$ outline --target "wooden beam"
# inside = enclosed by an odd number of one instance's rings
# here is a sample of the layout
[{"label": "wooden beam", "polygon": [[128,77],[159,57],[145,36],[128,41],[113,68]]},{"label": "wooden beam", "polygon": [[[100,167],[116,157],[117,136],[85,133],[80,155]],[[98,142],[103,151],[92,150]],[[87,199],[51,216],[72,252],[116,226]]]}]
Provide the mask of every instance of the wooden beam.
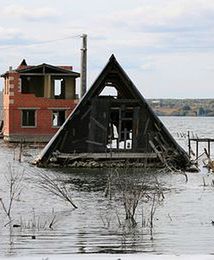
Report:
[{"label": "wooden beam", "polygon": [[103,130],[103,131],[107,132],[107,130],[105,126],[104,126],[100,123],[92,116],[91,115],[91,120],[93,120],[96,126],[97,126]]},{"label": "wooden beam", "polygon": [[89,107],[89,109],[81,116],[81,120],[83,120],[91,111],[91,107]]},{"label": "wooden beam", "polygon": [[211,142],[214,142],[214,138],[190,138],[190,141],[201,142],[209,142],[207,141]]},{"label": "wooden beam", "polygon": [[143,133],[143,136],[145,136],[148,129],[149,124],[150,120],[149,116],[148,119],[147,119]]},{"label": "wooden beam", "polygon": [[102,143],[97,142],[89,140],[86,140],[87,143],[100,146],[104,146],[104,144]]},{"label": "wooden beam", "polygon": [[60,159],[71,159],[75,158],[75,159],[79,158],[94,159],[148,159],[155,159],[157,158],[157,154],[155,153],[137,153],[119,152],[118,153],[112,152],[113,153],[107,152],[109,153],[77,153],[73,154],[65,153],[60,153],[55,156]]},{"label": "wooden beam", "polygon": [[42,76],[46,75],[57,76],[70,77],[68,76],[73,77],[79,77],[74,74],[70,73],[71,74],[59,73],[20,73],[20,76]]},{"label": "wooden beam", "polygon": [[165,163],[165,161],[161,154],[156,148],[154,144],[150,139],[149,142],[149,143],[152,148],[157,155],[161,162],[164,163]]},{"label": "wooden beam", "polygon": [[210,158],[211,149],[210,148],[210,140],[208,140],[208,152]]}]

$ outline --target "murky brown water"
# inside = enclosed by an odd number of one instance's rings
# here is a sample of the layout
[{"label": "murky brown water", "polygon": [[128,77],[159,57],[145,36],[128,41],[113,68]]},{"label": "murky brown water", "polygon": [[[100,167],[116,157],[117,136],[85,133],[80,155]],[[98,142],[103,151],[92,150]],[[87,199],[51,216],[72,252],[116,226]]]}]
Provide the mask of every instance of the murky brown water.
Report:
[{"label": "murky brown water", "polygon": [[[148,226],[142,226],[142,206],[144,219],[147,222],[149,216],[150,204],[143,203],[139,205],[136,215],[137,224],[134,228],[124,224],[124,212],[122,201],[114,199],[110,200],[103,195],[109,171],[105,170],[45,169],[36,168],[28,163],[38,151],[31,149],[24,149],[24,155],[21,163],[17,162],[19,149],[10,148],[1,143],[0,148],[0,195],[7,203],[8,186],[5,177],[9,175],[8,171],[11,166],[21,174],[24,170],[24,179],[22,183],[23,190],[12,208],[12,225],[21,224],[21,227],[10,228],[11,225],[3,226],[9,222],[3,211],[0,209],[0,255],[68,254],[75,253],[97,253],[108,252],[112,253],[123,252],[143,252],[159,254],[214,254],[213,242],[214,227],[211,222],[214,218],[214,188],[211,184],[214,178],[213,174],[207,175],[205,169],[200,173],[188,173],[188,182],[186,183],[183,175],[161,174],[153,171],[149,173],[142,170],[132,170],[128,173],[133,176],[141,176],[139,180],[143,179],[150,180],[154,174],[165,187],[165,199],[158,207],[155,215],[153,235],[152,241]],[[213,137],[214,118],[166,118],[161,118],[166,125],[179,142],[185,147],[187,140],[181,133],[185,133],[189,130],[195,132],[200,136]],[[63,201],[50,194],[38,187],[37,176],[41,171],[55,175],[58,180],[69,184],[73,193],[73,200],[79,208],[75,210]],[[48,227],[55,216],[52,230]],[[203,176],[206,184],[204,187]]]}]

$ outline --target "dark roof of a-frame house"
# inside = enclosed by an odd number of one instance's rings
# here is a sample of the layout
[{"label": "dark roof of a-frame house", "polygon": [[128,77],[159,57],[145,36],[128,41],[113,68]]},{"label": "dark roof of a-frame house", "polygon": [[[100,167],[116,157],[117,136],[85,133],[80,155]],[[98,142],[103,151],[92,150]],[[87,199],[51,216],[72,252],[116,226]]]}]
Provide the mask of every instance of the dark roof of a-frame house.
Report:
[{"label": "dark roof of a-frame house", "polygon": [[[177,143],[156,115],[120,65],[112,54],[109,61],[91,87],[87,92],[59,130],[43,150],[38,159],[41,164],[48,162],[54,152],[69,154],[93,153],[100,154],[112,152],[112,147],[108,142],[115,138],[116,147],[113,150],[116,153],[126,153],[127,158],[133,158],[133,153],[140,154],[147,154],[156,153],[161,161],[163,157],[174,161],[183,166],[189,163],[189,159],[187,154]],[[102,97],[101,93],[106,86],[115,88],[117,92],[117,97],[105,95]],[[131,138],[131,149],[126,148],[126,141]],[[117,128],[117,138],[114,137],[113,126]],[[121,152],[120,143],[123,143],[123,148]]]}]

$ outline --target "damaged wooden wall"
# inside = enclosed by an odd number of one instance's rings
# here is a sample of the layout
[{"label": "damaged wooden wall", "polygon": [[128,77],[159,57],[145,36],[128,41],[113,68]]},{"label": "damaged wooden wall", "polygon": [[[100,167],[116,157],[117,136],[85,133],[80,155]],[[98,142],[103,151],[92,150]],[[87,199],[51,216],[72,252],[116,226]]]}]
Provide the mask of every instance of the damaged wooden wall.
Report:
[{"label": "damaged wooden wall", "polygon": [[[111,152],[120,153],[154,153],[158,154],[160,161],[164,158],[171,158],[182,164],[187,164],[189,159],[186,153],[177,143],[148,105],[145,100],[116,60],[113,55],[95,82],[65,123],[44,150],[40,157],[40,161],[48,161],[54,151],[61,153],[73,154],[88,153],[107,153]],[[106,88],[109,92],[104,92]]]}]

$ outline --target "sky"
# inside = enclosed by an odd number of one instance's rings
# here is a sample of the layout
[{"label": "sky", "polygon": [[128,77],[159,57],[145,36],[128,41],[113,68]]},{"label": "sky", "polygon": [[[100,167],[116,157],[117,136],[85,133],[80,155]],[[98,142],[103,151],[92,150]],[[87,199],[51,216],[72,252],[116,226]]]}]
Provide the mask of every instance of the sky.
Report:
[{"label": "sky", "polygon": [[[100,0],[30,0],[1,0],[0,19],[0,71],[2,75],[10,66],[17,67],[24,57],[29,65],[37,65],[43,63],[55,65],[72,65],[75,71],[80,71],[80,59],[81,37],[83,33],[88,35],[88,88],[92,84],[110,58],[113,53],[121,65],[145,98],[214,98],[213,88],[214,82],[214,0],[110,0],[106,1]],[[0,88],[3,86],[1,81]]]}]

